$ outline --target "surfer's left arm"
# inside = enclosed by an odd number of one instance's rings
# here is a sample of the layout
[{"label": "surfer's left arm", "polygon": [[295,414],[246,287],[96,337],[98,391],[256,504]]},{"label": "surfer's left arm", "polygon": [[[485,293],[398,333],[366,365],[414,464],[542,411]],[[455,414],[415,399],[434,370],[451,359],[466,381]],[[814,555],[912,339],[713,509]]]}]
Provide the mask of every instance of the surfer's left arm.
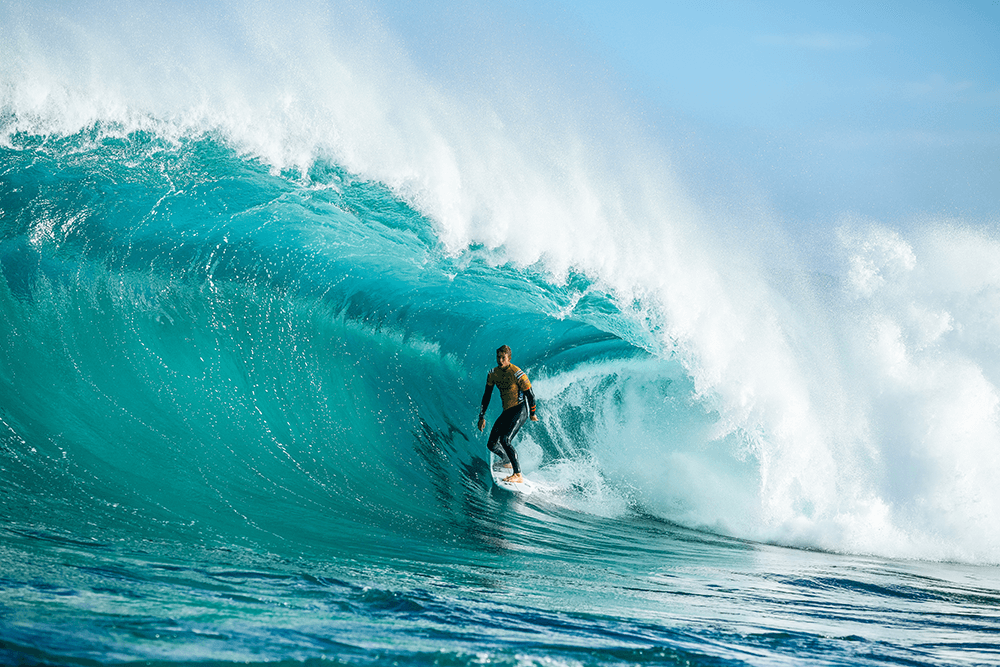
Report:
[{"label": "surfer's left arm", "polygon": [[524,371],[518,369],[517,374],[517,381],[520,392],[527,401],[530,411],[530,417],[531,421],[538,421],[536,414],[536,404],[530,381]]},{"label": "surfer's left arm", "polygon": [[527,401],[530,411],[530,417],[531,421],[538,421],[536,414],[536,407],[535,398],[532,391],[530,387],[526,390],[523,390],[522,392]]}]

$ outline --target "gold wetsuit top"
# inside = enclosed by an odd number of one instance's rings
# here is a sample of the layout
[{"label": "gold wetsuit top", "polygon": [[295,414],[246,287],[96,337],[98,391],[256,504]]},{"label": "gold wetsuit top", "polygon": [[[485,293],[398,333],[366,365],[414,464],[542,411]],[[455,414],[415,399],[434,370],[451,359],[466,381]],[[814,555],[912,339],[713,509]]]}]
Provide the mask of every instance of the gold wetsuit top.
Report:
[{"label": "gold wetsuit top", "polygon": [[487,390],[494,385],[500,390],[503,410],[516,406],[522,402],[522,392],[531,390],[531,384],[525,372],[513,364],[508,364],[507,368],[497,367],[490,371],[487,378]]}]

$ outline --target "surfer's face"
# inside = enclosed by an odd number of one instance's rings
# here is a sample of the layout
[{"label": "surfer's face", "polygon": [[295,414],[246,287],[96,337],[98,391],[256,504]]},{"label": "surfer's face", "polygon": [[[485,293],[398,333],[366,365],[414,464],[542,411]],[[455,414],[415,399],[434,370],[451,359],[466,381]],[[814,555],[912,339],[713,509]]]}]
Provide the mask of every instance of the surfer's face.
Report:
[{"label": "surfer's face", "polygon": [[505,368],[509,365],[511,356],[505,353],[497,352],[497,362],[499,367]]}]

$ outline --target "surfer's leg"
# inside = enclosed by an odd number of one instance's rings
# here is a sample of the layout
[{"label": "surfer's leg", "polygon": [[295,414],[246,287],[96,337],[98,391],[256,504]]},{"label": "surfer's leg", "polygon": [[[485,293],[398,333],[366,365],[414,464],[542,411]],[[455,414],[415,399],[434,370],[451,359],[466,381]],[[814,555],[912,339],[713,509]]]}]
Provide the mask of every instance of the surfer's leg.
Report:
[{"label": "surfer's leg", "polygon": [[501,446],[500,441],[501,437],[505,434],[509,427],[506,412],[499,416],[491,429],[487,445],[488,450],[497,456],[505,467],[511,467],[509,459],[505,451],[504,447]]},{"label": "surfer's leg", "polygon": [[520,474],[520,467],[517,458],[516,452],[512,446],[506,441],[502,441],[501,444],[508,460],[510,462],[513,474]]},{"label": "surfer's leg", "polygon": [[512,469],[512,465],[506,452],[499,442],[496,442],[491,445],[488,445],[488,449],[496,456],[499,463],[495,469],[503,468]]},{"label": "surfer's leg", "polygon": [[516,452],[511,443],[528,417],[528,409],[526,405],[522,403],[518,408],[512,408],[502,414],[501,419],[510,413],[509,426],[499,439],[499,443],[503,449],[512,465],[513,472],[512,476],[519,476],[521,471],[518,461]]}]

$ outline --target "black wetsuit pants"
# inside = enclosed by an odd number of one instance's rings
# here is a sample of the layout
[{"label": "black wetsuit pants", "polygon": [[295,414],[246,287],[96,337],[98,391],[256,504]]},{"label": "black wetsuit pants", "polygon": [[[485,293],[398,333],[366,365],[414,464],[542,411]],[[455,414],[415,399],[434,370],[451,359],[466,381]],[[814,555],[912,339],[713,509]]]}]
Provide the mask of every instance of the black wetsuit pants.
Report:
[{"label": "black wetsuit pants", "polygon": [[487,445],[488,449],[499,457],[509,460],[513,469],[513,474],[521,473],[516,453],[511,442],[527,419],[529,415],[529,409],[526,402],[522,402],[518,405],[504,410],[495,422],[491,430]]}]

